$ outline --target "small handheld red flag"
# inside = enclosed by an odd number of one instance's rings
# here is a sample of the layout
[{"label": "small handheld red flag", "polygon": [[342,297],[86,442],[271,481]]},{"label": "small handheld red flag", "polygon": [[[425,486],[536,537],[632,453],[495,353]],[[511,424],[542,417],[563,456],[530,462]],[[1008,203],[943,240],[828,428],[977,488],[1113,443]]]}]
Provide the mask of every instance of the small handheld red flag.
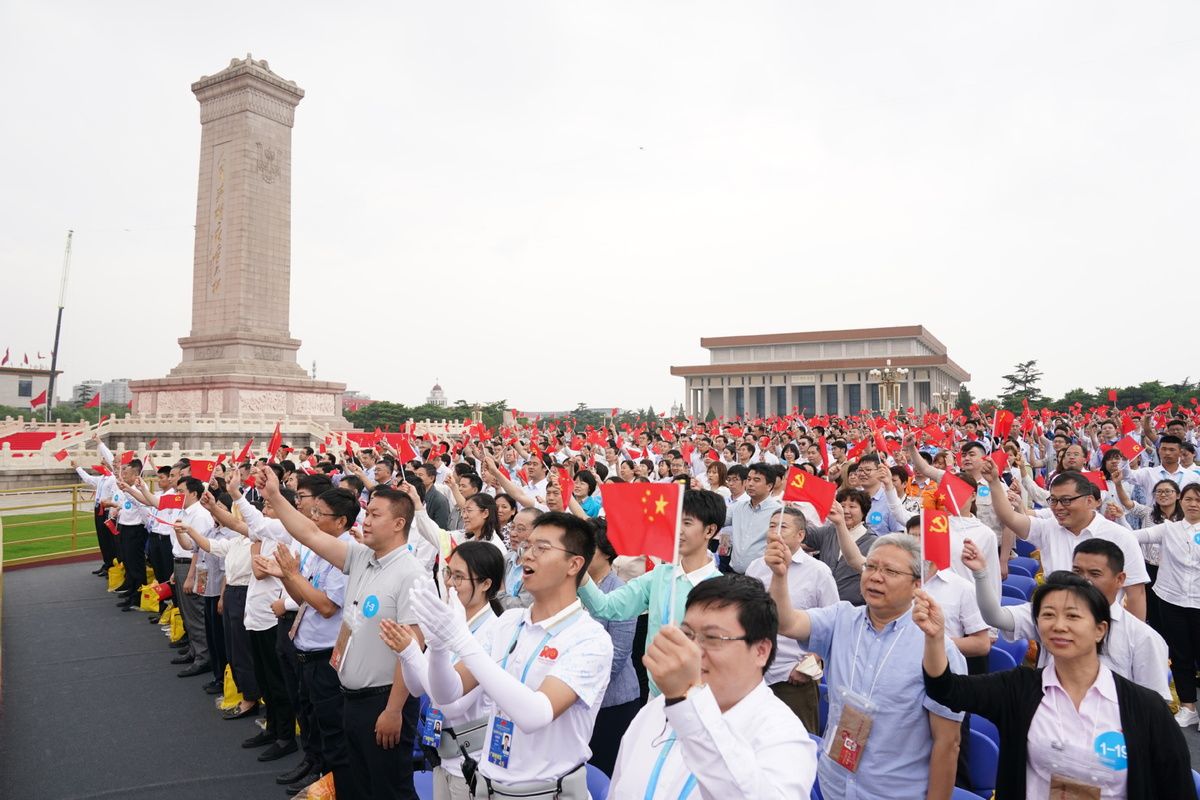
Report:
[{"label": "small handheld red flag", "polygon": [[1126,460],[1131,461],[1137,457],[1143,452],[1144,448],[1138,440],[1131,436],[1122,436],[1112,447],[1118,449]]},{"label": "small handheld red flag", "polygon": [[175,493],[173,494],[164,494],[158,498],[158,508],[161,510],[178,509],[182,509],[184,497],[182,493]]},{"label": "small handheld red flag", "polygon": [[54,457],[60,462],[66,459],[69,455],[68,451],[64,449],[54,454]]},{"label": "small handheld red flag", "polygon": [[1112,403],[1116,403],[1118,395],[1116,389],[1110,389],[1107,393],[1108,400]]},{"label": "small handheld red flag", "polygon": [[251,449],[254,440],[252,437],[245,445],[239,454],[236,460],[238,464],[244,463],[249,457]]},{"label": "small handheld red flag", "polygon": [[574,480],[570,472],[567,468],[560,467],[558,470],[558,481],[562,497],[562,501],[564,509],[568,508],[570,501],[573,496]]},{"label": "small handheld red flag", "polygon": [[119,461],[120,465],[126,465],[130,464],[133,460],[135,456],[135,451],[126,451],[121,454]]},{"label": "small handheld red flag", "polygon": [[1082,473],[1086,478],[1100,489],[1101,493],[1108,490],[1107,479],[1102,471],[1096,470],[1094,471],[1087,471]]},{"label": "small handheld red flag", "polygon": [[611,543],[618,554],[634,556],[640,555],[655,556],[669,563],[674,562],[678,536],[678,527],[682,510],[683,485],[678,483],[658,484],[605,484],[601,486],[602,500],[608,524],[607,532]]},{"label": "small handheld red flag", "polygon": [[268,445],[267,454],[270,463],[274,463],[279,449],[282,444],[282,439],[280,427],[280,423],[277,422]]},{"label": "small handheld red flag", "polygon": [[994,438],[1000,439],[1004,439],[1008,437],[1015,419],[1013,413],[1004,409],[996,410],[994,418],[992,434]]},{"label": "small handheld red flag", "polygon": [[947,470],[939,483],[936,498],[941,501],[945,509],[957,516],[962,516],[962,510],[968,506],[971,496],[974,492],[970,485]]},{"label": "small handheld red flag", "polygon": [[203,482],[208,482],[211,478],[217,462],[210,460],[200,460],[194,459],[190,461],[191,477],[195,478]]},{"label": "small handheld red flag", "polygon": [[156,446],[157,442],[157,438],[154,438],[150,440],[150,441],[147,445],[148,450],[152,449]]},{"label": "small handheld red flag", "polygon": [[988,456],[996,465],[998,472],[1003,473],[1008,469],[1009,459],[1007,452],[1002,448],[997,448]]},{"label": "small handheld red flag", "polygon": [[948,514],[944,511],[929,509],[922,509],[921,513],[922,531],[922,560],[934,563],[938,570],[951,568],[950,522]]},{"label": "small handheld red flag", "polygon": [[836,496],[837,488],[836,484],[825,480],[797,467],[789,467],[786,478],[785,489],[782,497],[785,502],[806,501],[813,505],[822,521],[827,518]]}]

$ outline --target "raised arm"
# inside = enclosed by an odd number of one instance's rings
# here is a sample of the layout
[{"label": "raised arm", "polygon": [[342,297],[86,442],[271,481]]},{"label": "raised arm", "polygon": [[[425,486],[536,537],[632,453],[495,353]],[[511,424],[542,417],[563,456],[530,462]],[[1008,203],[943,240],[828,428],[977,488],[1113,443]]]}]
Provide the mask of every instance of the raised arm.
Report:
[{"label": "raised arm", "polygon": [[935,468],[924,459],[920,455],[916,447],[915,437],[911,432],[904,436],[903,446],[908,458],[908,462],[912,465],[913,469],[928,479],[936,481],[940,481],[944,471]]},{"label": "raised arm", "polygon": [[491,473],[498,484],[503,488],[504,492],[508,494],[521,506],[525,508],[537,508],[537,501],[527,493],[509,478],[501,473],[494,459],[489,456],[485,461],[485,467]]},{"label": "raised arm", "polygon": [[848,566],[857,572],[862,572],[866,560],[850,532],[847,526],[842,506],[835,500],[829,513],[829,520],[833,522],[842,556]]},{"label": "raised arm", "polygon": [[995,462],[990,459],[983,459],[982,476],[987,482],[991,491],[993,509],[997,517],[1002,524],[1013,531],[1019,538],[1024,539],[1028,538],[1031,524],[1030,517],[1015,510],[1007,498],[1007,488],[1000,478]]},{"label": "raised arm", "polygon": [[1001,604],[996,594],[994,582],[986,571],[986,562],[976,545],[969,539],[964,542],[961,560],[971,570],[974,581],[976,600],[982,617],[987,624],[1000,630],[1008,632],[1015,630],[1015,622],[1012,612]]},{"label": "raised arm", "polygon": [[764,557],[766,563],[772,571],[770,594],[776,605],[779,617],[779,635],[802,641],[808,640],[811,634],[811,621],[807,612],[793,607],[786,575],[793,555],[778,533],[772,530],[768,534],[768,541]]},{"label": "raised arm", "polygon": [[[216,500],[210,492],[206,491],[200,498],[201,505],[212,515],[217,524],[244,536],[248,536],[249,527],[245,521],[238,518],[228,509]],[[243,498],[235,491],[234,497],[239,500]]]},{"label": "raised arm", "polygon": [[347,543],[322,532],[311,518],[306,516],[283,498],[281,493],[278,479],[273,471],[266,467],[259,467],[258,472],[258,485],[265,500],[270,503],[278,519],[295,540],[307,546],[314,552],[338,569],[343,569],[348,551]]}]

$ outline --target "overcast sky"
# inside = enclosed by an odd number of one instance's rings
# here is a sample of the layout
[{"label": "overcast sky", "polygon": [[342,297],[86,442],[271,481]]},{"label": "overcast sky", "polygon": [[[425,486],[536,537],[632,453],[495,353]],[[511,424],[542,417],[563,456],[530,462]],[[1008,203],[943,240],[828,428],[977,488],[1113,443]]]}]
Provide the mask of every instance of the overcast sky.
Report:
[{"label": "overcast sky", "polygon": [[669,405],[684,393],[668,366],[706,362],[699,337],[924,323],[970,373],[975,396],[993,395],[1016,360],[1039,359],[1050,395],[1078,386],[1200,377],[1192,357],[1200,172],[1200,5],[1193,2],[644,2],[312,3],[8,2],[0,8],[0,72],[3,82],[0,266],[6,289],[0,343],[18,353],[50,350],[65,231],[77,231],[61,351],[65,388],[86,378],[159,378],[180,361],[177,337],[188,335],[200,124],[191,82],[250,52],[306,90],[293,131],[292,335],[301,339],[300,364],[380,399],[419,403],[437,377],[452,400],[506,400],[520,408]]}]

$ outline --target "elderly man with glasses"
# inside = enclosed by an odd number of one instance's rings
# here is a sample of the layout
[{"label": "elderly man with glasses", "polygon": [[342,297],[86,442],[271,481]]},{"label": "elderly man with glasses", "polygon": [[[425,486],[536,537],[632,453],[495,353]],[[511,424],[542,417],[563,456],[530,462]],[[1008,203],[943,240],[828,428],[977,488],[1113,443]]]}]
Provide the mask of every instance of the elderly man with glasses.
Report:
[{"label": "elderly man with glasses", "polygon": [[[773,571],[770,590],[780,614],[779,635],[796,639],[802,648],[824,659],[828,692],[828,719],[817,772],[822,794],[826,799],[886,797],[892,800],[947,800],[954,789],[962,716],[926,697],[921,665],[925,646],[922,631],[912,622],[912,601],[920,580],[922,564],[919,542],[908,534],[889,534],[875,539],[868,553],[860,579],[865,606],[854,606],[844,600],[827,608],[793,609],[787,577],[792,553],[778,535],[772,532],[764,559]],[[966,673],[965,660],[947,637],[946,650],[952,672]]]},{"label": "elderly man with glasses", "polygon": [[1099,511],[1100,489],[1080,472],[1066,471],[1059,474],[1050,482],[1048,504],[1050,509],[1037,512],[1038,516],[1029,516],[1014,509],[1007,501],[1003,486],[994,463],[984,464],[983,474],[998,499],[994,504],[998,518],[1021,539],[1028,540],[1040,550],[1042,564],[1045,574],[1060,570],[1071,571],[1075,548],[1081,541],[1092,538],[1101,538],[1115,543],[1124,553],[1126,578],[1124,593],[1125,609],[1144,622],[1146,615],[1146,585],[1150,582],[1142,551],[1135,536],[1127,529],[1105,518]]}]

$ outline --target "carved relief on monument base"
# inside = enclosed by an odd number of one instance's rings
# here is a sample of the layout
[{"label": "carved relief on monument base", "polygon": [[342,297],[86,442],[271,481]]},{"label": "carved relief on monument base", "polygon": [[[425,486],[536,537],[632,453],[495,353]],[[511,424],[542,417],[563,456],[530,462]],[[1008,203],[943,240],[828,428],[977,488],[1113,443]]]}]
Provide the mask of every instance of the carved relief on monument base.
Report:
[{"label": "carved relief on monument base", "polygon": [[286,392],[265,390],[239,390],[238,395],[238,407],[240,412],[283,415],[287,414]]},{"label": "carved relief on monument base", "polygon": [[292,408],[291,413],[295,415],[308,416],[336,416],[335,396],[331,394],[305,393],[291,393]]},{"label": "carved relief on monument base", "polygon": [[169,414],[199,414],[202,410],[202,392],[198,389],[193,390],[169,391],[157,391],[157,411],[158,415]]},{"label": "carved relief on monument base", "polygon": [[224,410],[224,391],[219,389],[209,389],[207,393],[205,408],[206,413],[211,414],[221,414]]}]

